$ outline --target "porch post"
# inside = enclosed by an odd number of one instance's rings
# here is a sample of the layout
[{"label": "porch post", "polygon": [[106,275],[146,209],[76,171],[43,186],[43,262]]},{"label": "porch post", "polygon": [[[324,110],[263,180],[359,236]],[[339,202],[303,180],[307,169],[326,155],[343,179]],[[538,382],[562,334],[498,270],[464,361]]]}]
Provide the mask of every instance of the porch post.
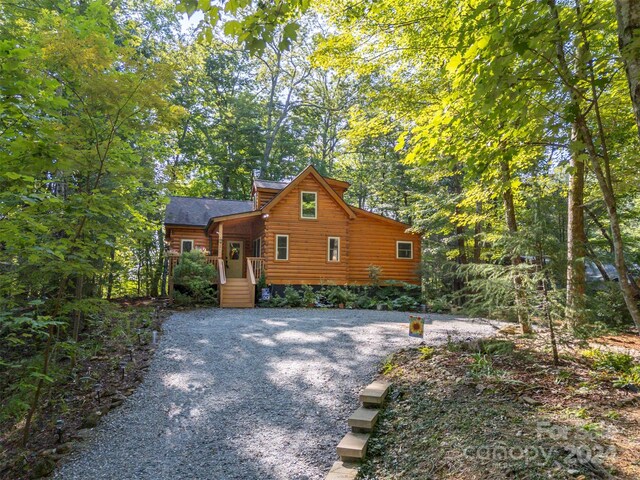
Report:
[{"label": "porch post", "polygon": [[219,225],[218,232],[218,258],[222,258],[224,257],[223,252],[223,225],[222,221]]}]

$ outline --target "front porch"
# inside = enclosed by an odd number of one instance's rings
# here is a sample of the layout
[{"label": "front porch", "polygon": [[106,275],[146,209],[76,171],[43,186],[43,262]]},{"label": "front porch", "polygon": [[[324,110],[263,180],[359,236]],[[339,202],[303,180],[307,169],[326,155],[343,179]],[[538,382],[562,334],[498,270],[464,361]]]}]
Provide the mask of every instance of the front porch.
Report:
[{"label": "front porch", "polygon": [[[235,218],[214,219],[205,230],[209,249],[205,251],[205,258],[207,262],[215,267],[218,273],[218,297],[220,308],[251,308],[255,307],[256,285],[265,271],[265,260],[262,255],[264,223],[260,217],[254,215]],[[169,294],[173,295],[174,287],[173,274],[176,266],[180,260],[181,252],[171,251],[168,255],[168,284]]]}]

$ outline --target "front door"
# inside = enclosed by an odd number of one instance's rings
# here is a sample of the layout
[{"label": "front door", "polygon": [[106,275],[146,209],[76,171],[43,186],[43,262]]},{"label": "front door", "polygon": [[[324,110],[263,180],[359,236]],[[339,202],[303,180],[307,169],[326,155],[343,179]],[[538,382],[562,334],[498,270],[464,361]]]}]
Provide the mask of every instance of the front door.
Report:
[{"label": "front door", "polygon": [[226,263],[226,274],[227,278],[243,278],[243,258],[244,246],[243,241],[231,240],[226,241],[226,253],[225,257]]}]

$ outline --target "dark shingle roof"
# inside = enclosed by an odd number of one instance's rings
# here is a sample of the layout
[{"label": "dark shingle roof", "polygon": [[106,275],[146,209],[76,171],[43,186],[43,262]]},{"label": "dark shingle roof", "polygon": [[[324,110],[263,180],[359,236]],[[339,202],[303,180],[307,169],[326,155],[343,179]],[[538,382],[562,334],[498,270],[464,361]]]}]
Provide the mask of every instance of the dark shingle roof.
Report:
[{"label": "dark shingle roof", "polygon": [[249,212],[253,210],[253,203],[249,201],[224,200],[208,198],[176,197],[172,196],[169,203],[166,208],[165,219],[165,224],[206,226],[210,218],[240,213]]},{"label": "dark shingle roof", "polygon": [[257,188],[261,188],[281,190],[285,188],[290,182],[286,181],[273,181],[267,180],[255,179],[254,182]]}]

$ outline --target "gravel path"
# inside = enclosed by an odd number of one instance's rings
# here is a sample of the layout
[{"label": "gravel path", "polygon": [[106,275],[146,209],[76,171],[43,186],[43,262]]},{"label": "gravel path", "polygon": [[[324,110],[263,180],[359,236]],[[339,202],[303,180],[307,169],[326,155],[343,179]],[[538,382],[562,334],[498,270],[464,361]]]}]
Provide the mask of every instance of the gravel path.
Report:
[{"label": "gravel path", "polygon": [[[58,470],[55,479],[142,479],[157,480],[200,479],[284,480],[297,479],[323,479],[336,456],[334,448],[347,430],[346,418],[356,409],[358,392],[374,375],[379,362],[389,353],[403,346],[420,344],[420,340],[408,337],[407,313],[347,310],[295,310],[273,309],[230,310],[208,309],[174,314],[164,325],[165,332],[145,380],[121,408],[108,415],[85,446]],[[484,321],[476,321],[442,315],[432,315],[435,321],[427,327],[426,343],[445,342],[448,335],[463,339],[490,334],[497,328]]]}]

